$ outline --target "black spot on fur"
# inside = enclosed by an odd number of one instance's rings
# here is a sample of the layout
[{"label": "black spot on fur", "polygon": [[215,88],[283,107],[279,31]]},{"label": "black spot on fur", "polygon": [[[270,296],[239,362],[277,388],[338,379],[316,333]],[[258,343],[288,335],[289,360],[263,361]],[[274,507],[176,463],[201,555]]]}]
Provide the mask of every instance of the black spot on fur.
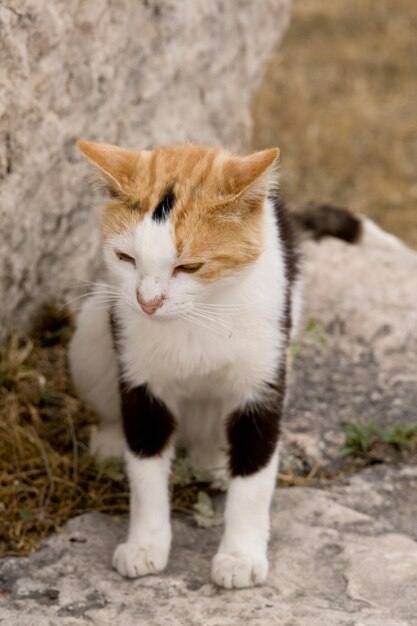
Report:
[{"label": "black spot on fur", "polygon": [[[146,384],[131,388],[127,384],[119,375],[119,381],[123,426],[124,432],[128,446],[133,453],[143,458],[151,457],[161,453],[169,442],[176,428],[176,420],[164,402],[153,396]],[[117,322],[113,313],[110,314],[110,321],[114,347],[117,355],[118,351],[117,337],[118,333]]]},{"label": "black spot on fur", "polygon": [[162,199],[154,211],[152,216],[153,220],[160,222],[165,221],[167,218],[175,203],[175,197],[172,186],[166,190]]},{"label": "black spot on fur", "polygon": [[124,433],[129,447],[132,452],[141,457],[151,457],[162,452],[170,440],[174,432],[176,425],[175,419],[165,404],[153,396],[145,384],[131,389],[121,380],[120,387]]},{"label": "black spot on fur", "polygon": [[296,279],[299,273],[299,264],[300,258],[298,250],[298,239],[292,216],[282,200],[277,196],[270,199],[273,201],[278,224],[280,237],[283,248],[285,260],[286,276],[291,286]]},{"label": "black spot on fur", "polygon": [[283,323],[288,339],[292,326],[292,287],[299,274],[300,257],[298,249],[298,238],[294,223],[289,212],[284,203],[278,195],[276,195],[270,198],[274,205],[279,231],[279,236],[283,250],[287,283],[286,290],[286,300]]},{"label": "black spot on fur", "polygon": [[345,241],[352,244],[356,243],[360,240],[362,233],[362,220],[351,211],[345,208],[338,207],[328,204],[320,204],[311,202],[296,209],[292,214],[295,221],[300,229],[308,232],[314,239],[319,240],[326,236],[331,236]]},{"label": "black spot on fur", "polygon": [[282,416],[286,384],[286,370],[284,364],[277,377],[276,383],[267,383],[268,390],[262,403],[248,405],[242,410],[233,412],[227,421],[227,434],[229,445],[229,464],[232,477],[241,476],[248,476],[259,471],[267,465],[276,448],[280,432],[280,422]]}]

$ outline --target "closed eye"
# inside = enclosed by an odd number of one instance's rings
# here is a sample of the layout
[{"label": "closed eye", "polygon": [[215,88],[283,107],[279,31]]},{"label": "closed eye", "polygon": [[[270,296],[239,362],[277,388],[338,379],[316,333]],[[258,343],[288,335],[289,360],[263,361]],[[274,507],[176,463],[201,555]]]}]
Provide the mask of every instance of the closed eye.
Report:
[{"label": "closed eye", "polygon": [[129,255],[126,254],[126,253],[119,251],[116,250],[115,253],[119,260],[129,263],[135,267],[136,267],[136,262],[134,258]]},{"label": "closed eye", "polygon": [[174,271],[177,272],[194,273],[201,269],[204,264],[205,263],[199,262],[201,263],[196,263],[184,264],[177,266]]}]

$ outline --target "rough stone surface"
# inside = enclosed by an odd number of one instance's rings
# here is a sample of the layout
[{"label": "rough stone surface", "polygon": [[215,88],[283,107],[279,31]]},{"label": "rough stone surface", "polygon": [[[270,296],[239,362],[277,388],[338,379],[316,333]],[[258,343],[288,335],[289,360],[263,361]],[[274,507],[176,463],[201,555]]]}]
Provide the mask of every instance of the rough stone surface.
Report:
[{"label": "rough stone surface", "polygon": [[174,545],[169,567],[164,575],[130,581],[124,580],[110,568],[110,556],[115,543],[125,534],[125,520],[110,518],[98,513],[84,515],[69,522],[61,533],[52,537],[31,558],[5,558],[0,565],[0,577],[3,593],[0,597],[0,623],[10,626],[77,626],[83,624],[137,626],[238,626],[245,624],[264,626],[410,626],[416,625],[417,538],[416,527],[409,527],[409,521],[417,517],[417,468],[390,469],[379,467],[367,470],[349,480],[320,489],[306,488],[280,489],[276,493],[273,506],[270,574],[266,586],[248,590],[222,591],[209,582],[210,561],[219,540],[221,528],[199,529],[183,517],[176,517],[174,523]]},{"label": "rough stone surface", "polygon": [[[291,393],[284,429],[290,440],[301,445],[311,460],[331,461],[340,457],[340,447],[344,440],[342,422],[358,420],[367,421],[373,420],[381,426],[402,422],[417,421],[417,253],[407,248],[391,250],[349,245],[339,241],[328,239],[318,243],[307,242],[304,249],[305,301],[303,320],[300,326],[298,354],[293,363]],[[318,322],[311,331],[311,320]]]},{"label": "rough stone surface", "polygon": [[0,291],[1,296],[0,325],[26,325],[41,303],[53,299],[62,300],[76,281],[90,277],[99,263],[97,239],[85,166],[74,147],[75,139],[82,137],[138,148],[147,148],[157,143],[208,142],[236,149],[244,147],[251,133],[250,98],[273,47],[277,44],[287,24],[290,0],[217,0],[208,2],[192,0],[84,0],[69,2],[65,0],[1,0],[0,5]]}]

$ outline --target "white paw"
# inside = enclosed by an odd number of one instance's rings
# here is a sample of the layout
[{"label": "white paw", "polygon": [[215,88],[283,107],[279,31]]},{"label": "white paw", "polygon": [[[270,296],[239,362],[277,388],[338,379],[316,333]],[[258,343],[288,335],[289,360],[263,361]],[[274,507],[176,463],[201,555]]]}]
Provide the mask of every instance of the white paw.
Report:
[{"label": "white paw", "polygon": [[123,434],[120,426],[117,423],[116,425],[96,427],[97,426],[92,427],[90,435],[89,448],[91,454],[100,462],[112,459],[122,459],[124,455],[124,450],[125,444]]},{"label": "white paw", "polygon": [[130,543],[124,543],[117,546],[113,556],[112,565],[121,575],[130,578],[135,578],[152,574],[157,574],[164,570],[168,562],[169,548],[154,544],[143,545]]},{"label": "white paw", "polygon": [[268,562],[266,557],[253,557],[246,555],[234,555],[226,553],[219,553],[213,558],[211,575],[213,581],[219,586],[227,589],[251,587],[257,585],[262,584],[266,579],[268,571]]}]

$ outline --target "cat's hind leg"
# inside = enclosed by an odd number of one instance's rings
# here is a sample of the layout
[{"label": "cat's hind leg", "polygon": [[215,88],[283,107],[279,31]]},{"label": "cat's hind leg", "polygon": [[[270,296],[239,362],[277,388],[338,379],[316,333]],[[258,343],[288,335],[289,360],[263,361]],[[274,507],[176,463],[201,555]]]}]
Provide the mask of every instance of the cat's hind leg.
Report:
[{"label": "cat's hind leg", "polygon": [[186,449],[188,460],[201,480],[210,482],[213,488],[224,489],[228,479],[228,457],[227,452],[228,446],[221,417],[222,413],[221,403],[215,400],[207,398],[203,400],[191,400],[181,405],[181,419],[180,444]]},{"label": "cat's hind leg", "polygon": [[92,428],[90,439],[90,452],[100,461],[112,458],[122,458],[124,450],[124,441],[122,428],[117,364],[110,327],[110,315],[108,309],[102,307],[100,295],[93,294],[85,303],[80,312],[77,319],[76,329],[71,340],[69,348],[69,361],[72,378],[79,396],[90,405],[100,418],[100,424]]}]

